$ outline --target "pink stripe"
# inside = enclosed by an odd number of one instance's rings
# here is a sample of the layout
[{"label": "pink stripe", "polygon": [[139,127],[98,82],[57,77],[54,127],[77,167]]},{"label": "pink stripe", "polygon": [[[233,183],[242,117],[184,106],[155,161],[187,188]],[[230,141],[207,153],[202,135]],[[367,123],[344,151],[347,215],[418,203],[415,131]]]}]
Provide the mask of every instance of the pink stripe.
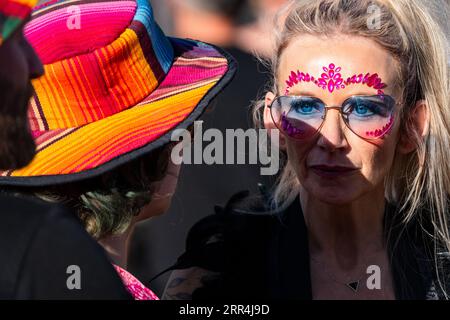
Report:
[{"label": "pink stripe", "polygon": [[160,86],[160,88],[168,87],[183,84],[190,84],[195,82],[202,81],[209,78],[214,78],[222,76],[227,69],[226,64],[224,66],[217,68],[209,70],[197,67],[192,66],[178,67],[174,67],[168,74],[163,82]]}]

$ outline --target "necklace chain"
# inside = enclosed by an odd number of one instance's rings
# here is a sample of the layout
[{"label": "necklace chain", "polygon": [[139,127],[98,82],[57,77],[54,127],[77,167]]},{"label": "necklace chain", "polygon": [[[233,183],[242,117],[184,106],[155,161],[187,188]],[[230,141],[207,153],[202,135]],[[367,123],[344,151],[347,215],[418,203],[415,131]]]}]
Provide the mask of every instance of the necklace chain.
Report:
[{"label": "necklace chain", "polygon": [[[340,285],[343,285],[350,289],[355,293],[357,293],[359,288],[360,281],[364,278],[364,277],[360,274],[365,272],[361,272],[356,279],[344,282],[340,281],[332,274],[328,271],[328,266],[323,263],[312,257],[311,258],[312,261],[323,266],[325,272],[331,280]],[[347,279],[352,278],[347,275],[346,276]]]}]

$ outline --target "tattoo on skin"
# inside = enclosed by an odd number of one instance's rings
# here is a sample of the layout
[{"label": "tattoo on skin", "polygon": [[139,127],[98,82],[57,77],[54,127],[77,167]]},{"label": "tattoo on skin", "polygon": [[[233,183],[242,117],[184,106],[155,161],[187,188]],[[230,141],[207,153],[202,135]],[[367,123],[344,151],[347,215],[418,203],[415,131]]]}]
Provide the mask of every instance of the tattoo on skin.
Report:
[{"label": "tattoo on skin", "polygon": [[[198,269],[193,272],[190,272],[191,277],[180,277],[178,276],[173,279],[170,279],[162,298],[164,300],[192,300],[192,295],[194,291],[198,289],[206,286],[218,278],[219,273],[209,271],[201,269]],[[200,272],[194,272],[198,270]]]}]

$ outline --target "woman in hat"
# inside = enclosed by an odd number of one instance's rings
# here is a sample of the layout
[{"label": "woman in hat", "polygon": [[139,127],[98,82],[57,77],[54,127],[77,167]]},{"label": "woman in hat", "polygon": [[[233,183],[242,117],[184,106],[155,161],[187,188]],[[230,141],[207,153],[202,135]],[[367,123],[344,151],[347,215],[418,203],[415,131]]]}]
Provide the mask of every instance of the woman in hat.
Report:
[{"label": "woman in hat", "polygon": [[164,212],[168,206],[176,184],[179,167],[173,165],[170,158],[172,133],[176,129],[190,127],[206,108],[211,100],[231,78],[236,68],[232,58],[216,47],[200,42],[166,37],[154,20],[151,6],[147,0],[115,1],[79,1],[74,6],[72,1],[49,1],[36,8],[25,32],[27,37],[44,63],[45,75],[33,82],[35,93],[31,101],[29,123],[38,149],[34,160],[23,169],[1,172],[0,183],[6,190],[33,194],[45,200],[64,203],[74,209],[90,234],[102,243],[110,255],[126,286],[136,299],[158,299],[154,294],[126,270],[127,245],[135,223]]},{"label": "woman in hat", "polygon": [[[450,140],[450,124],[448,42],[442,30],[422,0],[300,0],[291,2],[281,14],[285,19],[280,25],[272,61],[273,80],[271,88],[255,107],[256,123],[281,132],[280,146],[287,158],[277,186],[271,196],[254,204],[241,200],[243,194],[235,196],[224,209],[202,221],[191,230],[187,243],[188,250],[181,258],[166,292],[168,298],[220,299],[225,297],[311,299],[407,299],[448,298],[450,291],[449,267],[450,247],[449,222],[450,164],[447,157]],[[448,14],[449,6],[440,1],[438,10]]]},{"label": "woman in hat", "polygon": [[[1,222],[0,227],[0,299],[129,299],[130,296],[99,245],[89,236],[71,212],[59,205],[54,205],[23,196],[15,197],[0,195]],[[34,1],[19,1],[7,0],[0,2],[0,164],[2,170],[11,169],[16,170],[28,164],[35,154],[35,144],[28,126],[27,115],[28,103],[33,92],[31,81],[43,75],[43,67],[37,55],[23,35],[23,26],[30,16]]]}]

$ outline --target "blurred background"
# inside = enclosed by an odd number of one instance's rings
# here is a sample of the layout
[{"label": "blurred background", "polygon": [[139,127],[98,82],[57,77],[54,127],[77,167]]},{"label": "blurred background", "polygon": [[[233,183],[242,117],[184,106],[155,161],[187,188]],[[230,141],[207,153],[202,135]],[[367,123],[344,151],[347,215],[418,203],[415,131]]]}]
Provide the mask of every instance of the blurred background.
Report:
[{"label": "blurred background", "polygon": [[[204,122],[203,129],[216,128],[220,130],[241,128],[245,130],[252,127],[250,111],[252,103],[264,93],[270,74],[256,57],[264,58],[270,55],[272,48],[272,40],[275,14],[288,0],[150,0],[154,9],[156,19],[166,34],[170,36],[196,39],[221,46],[234,56],[239,66],[235,79],[217,98],[210,110],[201,117]],[[164,274],[149,284],[148,280],[163,270],[171,266],[184,251],[185,241],[189,228],[203,217],[214,213],[214,205],[222,205],[237,191],[243,190],[258,191],[257,184],[261,183],[269,187],[274,183],[273,178],[261,176],[258,165],[187,165],[182,167],[177,190],[170,210],[164,215],[140,224],[136,230],[129,259],[129,271],[137,277],[161,296],[170,273]],[[448,10],[442,10],[444,4],[448,4],[448,0],[425,0],[428,7],[449,37],[450,29]]]},{"label": "blurred background", "polygon": [[[168,36],[196,39],[220,46],[236,58],[238,65],[238,70],[234,80],[217,98],[210,110],[202,116],[204,130],[215,128],[220,130],[241,128],[245,130],[252,127],[250,110],[252,102],[263,93],[269,77],[269,73],[255,56],[263,58],[269,55],[271,51],[273,24],[276,12],[287,0],[151,0],[157,22]],[[181,170],[177,191],[170,210],[164,215],[142,223],[137,227],[131,245],[128,270],[161,296],[170,273],[165,274],[148,284],[149,280],[158,273],[174,264],[185,248],[185,240],[190,227],[203,217],[214,213],[214,205],[223,205],[235,193],[242,190],[257,192],[259,182],[270,188],[273,182],[273,177],[261,176],[259,165],[184,165]]]}]

